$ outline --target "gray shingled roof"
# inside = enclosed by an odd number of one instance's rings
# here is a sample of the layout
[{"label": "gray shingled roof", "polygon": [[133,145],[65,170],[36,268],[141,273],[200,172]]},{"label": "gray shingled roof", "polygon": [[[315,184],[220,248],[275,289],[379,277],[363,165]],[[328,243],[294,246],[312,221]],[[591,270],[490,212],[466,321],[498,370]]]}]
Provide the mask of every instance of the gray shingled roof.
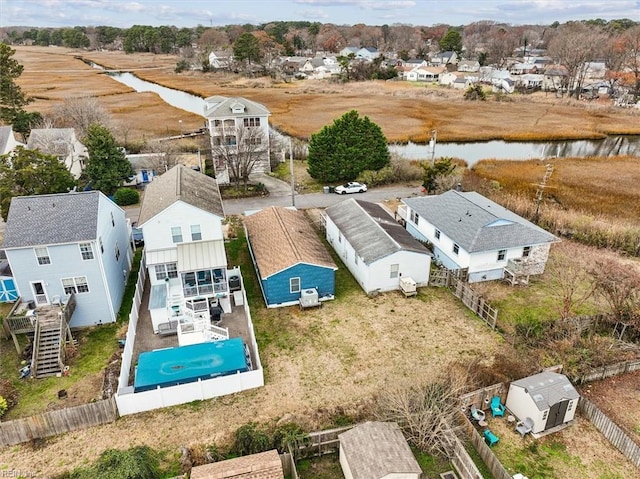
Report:
[{"label": "gray shingled roof", "polygon": [[97,191],[33,196],[14,197],[11,202],[3,243],[4,248],[29,247],[95,240],[97,236],[97,221],[99,201],[101,193]]},{"label": "gray shingled roof", "polygon": [[196,207],[220,217],[224,217],[222,201],[218,185],[216,180],[202,173],[193,170],[183,165],[179,164],[155,179],[146,188],[141,207],[138,223],[143,224],[173,204],[177,201],[182,201]]},{"label": "gray shingled roof", "polygon": [[533,399],[536,405],[540,411],[545,411],[555,404],[565,400],[578,399],[580,395],[565,375],[551,372],[544,372],[512,382],[511,385],[522,387]]},{"label": "gray shingled roof", "polygon": [[398,425],[390,422],[365,422],[339,435],[340,445],[354,479],[376,479],[385,477],[390,474],[421,474],[422,472]]},{"label": "gray shingled roof", "polygon": [[404,199],[404,203],[466,251],[470,253],[485,251],[491,251],[527,245],[535,245],[560,241],[557,237],[494,202],[475,192],[462,192],[451,190],[440,195]]},{"label": "gray shingled roof", "polygon": [[[205,99],[205,107],[204,116],[207,118],[222,118],[234,116],[244,117],[247,116],[259,116],[270,115],[270,111],[263,105],[241,97],[233,97],[213,96]],[[234,114],[232,111],[233,106],[238,103],[244,105],[245,111],[240,114]]]},{"label": "gray shingled roof", "polygon": [[399,251],[411,251],[431,255],[427,248],[415,239],[380,206],[376,204],[351,198],[327,208],[326,213],[336,225],[361,258],[365,264],[369,265],[379,259],[383,258]]},{"label": "gray shingled roof", "polygon": [[0,126],[0,154],[2,154],[6,151],[8,141],[10,137],[12,131],[12,127],[10,126]]},{"label": "gray shingled roof", "polygon": [[46,154],[61,156],[69,154],[69,150],[77,139],[73,128],[45,128],[43,129],[32,129],[29,135],[27,146],[28,149],[36,149]]}]

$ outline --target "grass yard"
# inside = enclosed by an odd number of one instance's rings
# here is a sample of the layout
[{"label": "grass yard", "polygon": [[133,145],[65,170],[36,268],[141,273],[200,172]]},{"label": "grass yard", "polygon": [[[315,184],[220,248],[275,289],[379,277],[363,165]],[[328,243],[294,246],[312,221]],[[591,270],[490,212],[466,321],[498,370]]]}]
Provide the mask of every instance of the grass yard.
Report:
[{"label": "grass yard", "polygon": [[514,430],[513,426],[509,426],[504,418],[489,418],[489,427],[500,439],[499,443],[492,448],[497,457],[510,474],[520,473],[531,479],[562,479],[566,478],[577,479],[625,479],[637,477],[637,470],[621,453],[611,446],[596,428],[589,421],[577,415],[575,422],[569,427],[561,431],[536,440],[530,436],[523,438]]}]

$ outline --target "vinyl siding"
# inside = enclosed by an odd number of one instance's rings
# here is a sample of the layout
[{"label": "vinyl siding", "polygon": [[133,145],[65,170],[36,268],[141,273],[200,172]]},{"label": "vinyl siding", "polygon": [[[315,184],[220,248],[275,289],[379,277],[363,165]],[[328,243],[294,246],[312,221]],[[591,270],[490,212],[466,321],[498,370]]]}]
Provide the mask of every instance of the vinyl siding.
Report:
[{"label": "vinyl siding", "polygon": [[316,288],[320,297],[328,295],[334,295],[335,291],[335,271],[330,268],[307,264],[297,264],[265,279],[261,280],[262,286],[266,301],[268,305],[275,305],[285,303],[296,302],[300,297],[300,292],[290,293],[290,278],[300,277],[301,290],[312,288]]}]

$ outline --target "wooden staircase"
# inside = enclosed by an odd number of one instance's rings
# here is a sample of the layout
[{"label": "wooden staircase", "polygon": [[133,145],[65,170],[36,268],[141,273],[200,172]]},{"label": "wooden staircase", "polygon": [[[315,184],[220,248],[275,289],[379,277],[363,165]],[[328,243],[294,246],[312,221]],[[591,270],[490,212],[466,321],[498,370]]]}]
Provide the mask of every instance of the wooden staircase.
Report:
[{"label": "wooden staircase", "polygon": [[58,375],[62,373],[64,369],[64,348],[66,336],[66,329],[63,325],[64,319],[61,317],[56,319],[38,320],[35,327],[33,353],[31,367],[31,375],[35,378],[41,378]]}]

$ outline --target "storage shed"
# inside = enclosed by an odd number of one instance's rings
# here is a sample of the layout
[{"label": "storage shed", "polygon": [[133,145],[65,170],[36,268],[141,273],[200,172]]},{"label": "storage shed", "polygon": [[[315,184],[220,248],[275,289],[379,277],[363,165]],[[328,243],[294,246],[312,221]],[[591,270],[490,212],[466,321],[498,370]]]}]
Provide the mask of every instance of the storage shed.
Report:
[{"label": "storage shed", "polygon": [[339,435],[340,444],[339,459],[345,479],[419,479],[422,472],[398,425],[391,422],[365,422]]},{"label": "storage shed", "polygon": [[333,299],[335,292],[335,273],[337,267],[331,256],[303,212],[293,209],[278,207],[271,207],[247,216],[244,221],[250,250],[267,307],[277,307],[298,304],[303,292],[313,290],[319,301]]},{"label": "storage shed", "polygon": [[329,207],[326,211],[326,238],[341,258],[344,263],[367,294],[400,289],[400,278],[409,277],[419,286],[428,285],[432,254],[425,246],[414,238],[380,205],[351,198]]},{"label": "storage shed", "polygon": [[512,382],[509,388],[506,404],[507,409],[521,421],[531,418],[533,422],[532,434],[540,433],[573,421],[580,395],[565,375],[552,372],[543,372],[532,376]]},{"label": "storage shed", "polygon": [[282,462],[276,449],[264,452],[235,458],[195,467],[191,469],[190,479],[283,479],[284,477]]}]

